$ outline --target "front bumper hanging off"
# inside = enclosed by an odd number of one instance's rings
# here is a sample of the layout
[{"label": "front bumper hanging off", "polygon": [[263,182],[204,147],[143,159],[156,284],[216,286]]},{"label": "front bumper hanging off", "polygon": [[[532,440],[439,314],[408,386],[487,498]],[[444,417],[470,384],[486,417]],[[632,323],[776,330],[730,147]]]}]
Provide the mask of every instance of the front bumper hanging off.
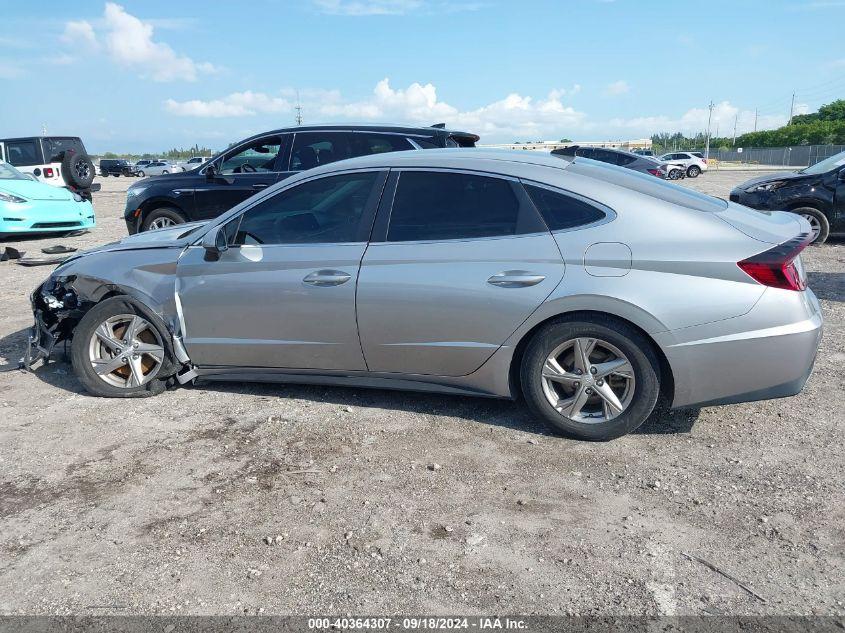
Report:
[{"label": "front bumper hanging off", "polygon": [[48,363],[53,349],[58,340],[58,322],[48,327],[44,322],[41,310],[37,309],[34,311],[35,322],[30,331],[24,357],[21,361],[21,366],[26,370],[31,371],[34,364],[41,360]]}]

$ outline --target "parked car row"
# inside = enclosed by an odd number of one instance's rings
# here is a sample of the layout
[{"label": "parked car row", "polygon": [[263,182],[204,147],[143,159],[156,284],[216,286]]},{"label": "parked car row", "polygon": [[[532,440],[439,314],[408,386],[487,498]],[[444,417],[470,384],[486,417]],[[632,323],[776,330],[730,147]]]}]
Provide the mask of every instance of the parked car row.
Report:
[{"label": "parked car row", "polygon": [[586,147],[574,145],[554,150],[551,155],[572,158],[577,156],[627,168],[661,178],[676,180],[686,177],[688,171],[682,162],[668,162],[656,159],[652,157],[632,152],[609,148]]}]

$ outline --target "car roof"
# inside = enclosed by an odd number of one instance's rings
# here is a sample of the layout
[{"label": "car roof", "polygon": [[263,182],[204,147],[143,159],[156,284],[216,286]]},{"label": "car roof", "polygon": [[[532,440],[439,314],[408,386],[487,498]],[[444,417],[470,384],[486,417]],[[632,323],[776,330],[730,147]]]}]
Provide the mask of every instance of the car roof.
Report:
[{"label": "car roof", "polygon": [[[453,134],[471,137],[475,137],[476,142],[481,138],[477,135],[462,131],[450,129],[443,127],[364,123],[346,123],[344,124],[312,124],[279,128],[255,134],[244,141],[270,134],[290,133],[312,131],[380,131],[431,136],[438,134]],[[241,144],[242,140],[236,144]]]},{"label": "car roof", "polygon": [[438,148],[434,149],[398,151],[367,155],[339,161],[307,170],[300,174],[307,176],[337,171],[378,167],[386,168],[418,167],[463,169],[485,171],[491,171],[490,161],[499,161],[502,173],[508,172],[507,164],[533,165],[564,169],[572,162],[568,159],[542,152],[518,150],[468,148]]}]

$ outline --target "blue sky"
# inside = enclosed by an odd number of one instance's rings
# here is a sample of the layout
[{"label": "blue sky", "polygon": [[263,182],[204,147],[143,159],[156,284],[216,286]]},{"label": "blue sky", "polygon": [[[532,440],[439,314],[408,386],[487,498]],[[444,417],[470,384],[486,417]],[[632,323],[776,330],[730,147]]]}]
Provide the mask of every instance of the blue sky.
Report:
[{"label": "blue sky", "polygon": [[845,0],[795,0],[791,2],[743,0],[686,3],[645,0],[255,0],[248,2],[180,1],[37,3],[1,0],[4,27],[0,36],[0,136],[37,134],[45,124],[49,133],[81,135],[91,151],[153,151],[196,143],[218,148],[257,131],[293,124],[298,93],[305,122],[354,121],[437,123],[481,134],[483,142],[569,138],[583,140],[638,138],[662,131],[696,132],[706,126],[708,102],[715,101],[713,130],[730,135],[737,117],[739,133],[753,129],[755,108],[760,129],[785,123],[793,90],[798,113],[845,95],[845,47],[840,26],[845,22]]}]

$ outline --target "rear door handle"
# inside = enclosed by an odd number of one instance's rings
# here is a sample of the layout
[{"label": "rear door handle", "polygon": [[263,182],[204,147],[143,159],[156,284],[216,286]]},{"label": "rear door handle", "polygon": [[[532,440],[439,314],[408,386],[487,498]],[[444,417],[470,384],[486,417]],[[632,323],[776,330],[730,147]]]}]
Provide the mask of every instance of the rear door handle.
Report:
[{"label": "rear door handle", "polygon": [[252,185],[252,188],[258,190],[266,188],[269,186],[267,183],[257,183]]},{"label": "rear door handle", "polygon": [[304,283],[320,287],[335,286],[340,285],[351,279],[351,275],[342,271],[336,270],[319,270],[309,274],[303,279]]},{"label": "rear door handle", "polygon": [[512,270],[508,271],[504,271],[490,277],[487,281],[489,284],[501,287],[508,288],[530,287],[539,284],[545,279],[545,275],[539,275],[528,271],[518,270]]}]

